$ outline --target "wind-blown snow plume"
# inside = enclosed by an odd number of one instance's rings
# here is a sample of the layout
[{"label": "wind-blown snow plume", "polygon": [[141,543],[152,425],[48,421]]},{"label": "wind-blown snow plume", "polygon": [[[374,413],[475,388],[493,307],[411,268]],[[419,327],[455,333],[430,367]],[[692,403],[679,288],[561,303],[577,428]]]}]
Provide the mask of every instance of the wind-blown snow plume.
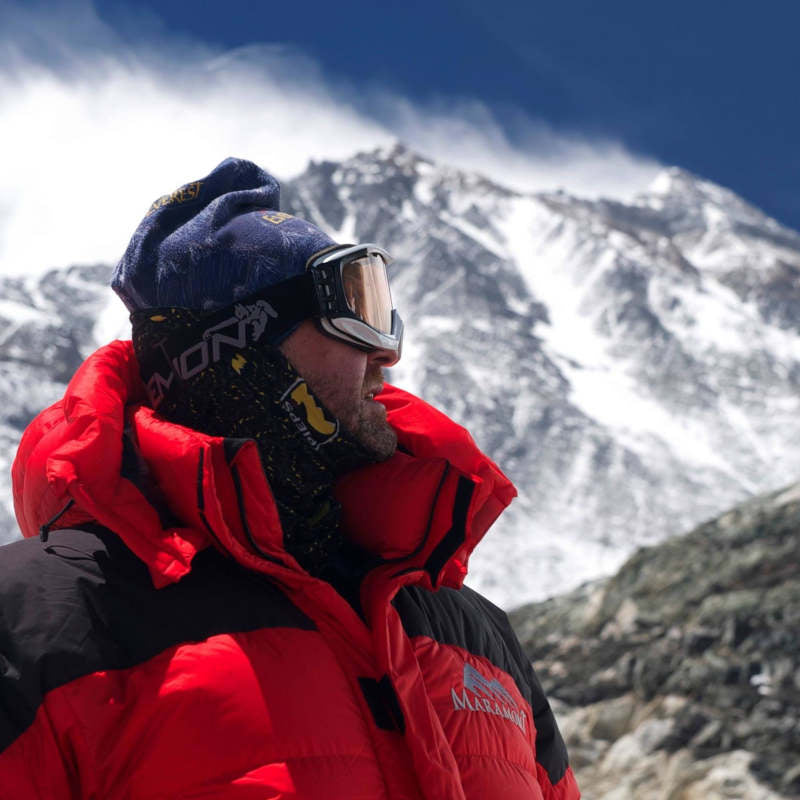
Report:
[{"label": "wind-blown snow plume", "polygon": [[612,141],[588,141],[576,135],[559,134],[530,119],[517,126],[529,132],[524,147],[512,145],[489,109],[475,98],[433,98],[419,104],[375,86],[357,86],[322,71],[309,56],[278,43],[265,43],[227,52],[165,32],[154,19],[136,20],[136,33],[123,38],[99,18],[90,2],[76,2],[2,5],[3,23],[0,27],[0,128],[5,156],[0,194],[0,274],[21,274],[74,263],[113,262],[121,254],[136,223],[153,198],[205,173],[228,155],[251,158],[284,180],[300,173],[311,159],[341,159],[355,151],[385,145],[400,139],[424,153],[470,169],[480,169],[508,185],[523,189],[567,188],[582,194],[623,197],[644,186],[654,173],[654,163],[632,155]]}]

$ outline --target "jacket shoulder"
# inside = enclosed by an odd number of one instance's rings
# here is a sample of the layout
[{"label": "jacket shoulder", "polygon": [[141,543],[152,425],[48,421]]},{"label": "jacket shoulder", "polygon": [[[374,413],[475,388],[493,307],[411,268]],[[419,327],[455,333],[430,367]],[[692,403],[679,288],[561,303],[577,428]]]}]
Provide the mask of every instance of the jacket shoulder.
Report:
[{"label": "jacket shoulder", "polygon": [[457,590],[445,587],[433,592],[418,586],[412,586],[401,590],[393,602],[401,617],[408,636],[426,636],[440,643],[458,646],[475,655],[484,657],[511,675],[526,698],[530,700],[530,692],[518,643],[505,613],[476,591],[466,587]]},{"label": "jacket shoulder", "polygon": [[191,573],[176,584],[156,590],[148,569],[113,532],[99,527],[92,530],[61,530],[53,532],[46,544],[37,538],[15,542],[0,549],[0,752],[31,724],[47,692],[96,671],[134,667],[169,648],[188,642],[200,642],[216,634],[252,631],[273,626],[314,630],[314,623],[268,580],[246,570],[211,548],[196,555]]},{"label": "jacket shoulder", "polygon": [[107,543],[97,533],[81,530],[58,531],[47,545],[38,538],[25,539],[0,547],[0,635],[5,656],[8,652],[39,651],[57,646],[76,636],[81,637],[76,610],[85,605],[85,593],[94,594],[108,581],[101,564],[110,560]]},{"label": "jacket shoulder", "polygon": [[69,681],[83,659],[92,622],[83,610],[86,604],[85,591],[91,596],[102,590],[105,579],[100,565],[108,552],[101,538],[90,531],[59,531],[47,545],[37,537],[17,541],[0,548],[0,708],[0,750],[4,749],[32,722],[44,694],[50,689]]},{"label": "jacket shoulder", "polygon": [[442,588],[434,592],[417,586],[403,588],[394,601],[408,636],[426,636],[440,643],[458,646],[475,655],[482,656],[513,679],[531,709],[536,727],[536,758],[552,786],[556,785],[568,771],[568,755],[552,710],[529,660],[525,655],[505,612],[477,592],[467,587],[457,589]]}]

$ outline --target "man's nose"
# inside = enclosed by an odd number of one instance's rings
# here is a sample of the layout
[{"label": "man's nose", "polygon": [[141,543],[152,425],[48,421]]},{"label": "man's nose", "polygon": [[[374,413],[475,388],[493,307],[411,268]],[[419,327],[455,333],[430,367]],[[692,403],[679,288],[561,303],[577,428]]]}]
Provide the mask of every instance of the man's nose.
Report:
[{"label": "man's nose", "polygon": [[374,364],[380,367],[391,367],[399,361],[400,355],[393,350],[380,348],[370,351],[368,355],[368,361],[370,364]]}]

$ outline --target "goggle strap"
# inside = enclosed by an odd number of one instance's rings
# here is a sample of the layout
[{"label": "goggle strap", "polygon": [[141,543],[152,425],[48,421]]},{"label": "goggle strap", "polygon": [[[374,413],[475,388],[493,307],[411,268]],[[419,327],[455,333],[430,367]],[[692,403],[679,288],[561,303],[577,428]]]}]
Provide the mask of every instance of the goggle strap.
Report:
[{"label": "goggle strap", "polygon": [[190,323],[178,330],[173,325],[165,343],[169,348],[169,358],[175,357],[205,340],[223,337],[227,345],[239,339],[247,345],[259,342],[274,344],[281,341],[300,322],[318,314],[318,308],[314,293],[313,279],[309,273],[304,273],[275,285],[251,294],[226,307],[207,313],[178,308],[155,308],[134,312],[130,317],[134,330],[146,321],[156,322],[168,311],[170,316],[187,310]]}]

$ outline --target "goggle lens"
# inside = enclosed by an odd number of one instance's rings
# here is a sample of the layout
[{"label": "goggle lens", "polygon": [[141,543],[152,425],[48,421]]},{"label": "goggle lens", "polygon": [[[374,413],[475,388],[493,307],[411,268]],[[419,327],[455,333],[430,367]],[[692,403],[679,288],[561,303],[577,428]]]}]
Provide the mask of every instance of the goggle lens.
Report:
[{"label": "goggle lens", "polygon": [[371,253],[353,259],[342,264],[341,273],[342,284],[349,310],[380,333],[390,334],[392,325],[392,302],[386,268],[386,263],[379,253]]}]

